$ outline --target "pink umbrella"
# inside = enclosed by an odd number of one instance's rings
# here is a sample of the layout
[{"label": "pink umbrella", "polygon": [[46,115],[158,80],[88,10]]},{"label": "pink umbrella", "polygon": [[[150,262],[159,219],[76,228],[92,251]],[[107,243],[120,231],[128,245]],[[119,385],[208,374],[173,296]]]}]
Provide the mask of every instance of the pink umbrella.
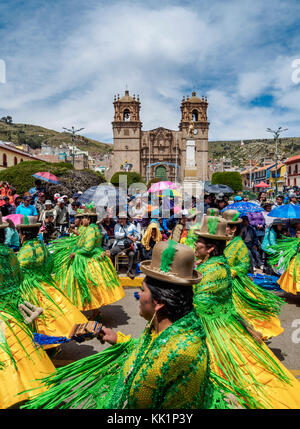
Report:
[{"label": "pink umbrella", "polygon": [[175,206],[174,209],[174,213],[176,214],[182,210],[182,208],[178,206]]},{"label": "pink umbrella", "polygon": [[21,224],[21,220],[23,217],[23,215],[19,214],[12,214],[8,215],[4,217],[3,218],[4,222],[7,219],[13,220],[12,221],[15,225],[15,226],[19,224]]},{"label": "pink umbrella", "polygon": [[60,183],[58,178],[54,175],[49,172],[38,172],[33,175],[33,177],[34,177],[41,180],[45,181],[49,183],[58,184]]},{"label": "pink umbrella", "polygon": [[160,192],[167,189],[176,189],[179,187],[175,183],[167,181],[161,181],[150,185],[152,186],[148,189],[148,193],[156,192]]},{"label": "pink umbrella", "polygon": [[254,186],[257,188],[261,187],[264,188],[269,187],[269,185],[262,181],[263,182],[261,182]]}]

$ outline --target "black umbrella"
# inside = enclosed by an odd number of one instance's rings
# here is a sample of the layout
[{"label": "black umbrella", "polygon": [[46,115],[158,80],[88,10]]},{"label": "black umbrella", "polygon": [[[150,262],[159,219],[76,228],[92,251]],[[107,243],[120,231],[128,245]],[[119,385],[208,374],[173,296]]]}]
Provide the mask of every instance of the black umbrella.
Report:
[{"label": "black umbrella", "polygon": [[117,188],[104,184],[99,184],[101,185],[91,187],[84,192],[77,200],[82,204],[87,204],[93,201],[96,207],[108,207],[113,208],[118,206],[120,201],[124,204],[127,202],[127,196],[126,192],[122,192]]},{"label": "black umbrella", "polygon": [[233,194],[234,192],[229,186],[221,184],[217,184],[205,183],[204,187],[204,191],[208,193],[217,193],[215,194],[222,193],[228,193]]}]

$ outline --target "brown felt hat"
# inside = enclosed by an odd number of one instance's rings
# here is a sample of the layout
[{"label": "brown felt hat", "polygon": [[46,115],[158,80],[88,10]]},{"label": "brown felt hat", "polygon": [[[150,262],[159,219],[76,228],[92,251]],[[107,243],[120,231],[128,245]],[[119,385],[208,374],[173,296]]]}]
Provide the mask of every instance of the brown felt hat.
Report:
[{"label": "brown felt hat", "polygon": [[30,228],[39,227],[43,224],[36,222],[36,216],[27,216],[28,222],[30,223],[26,224],[24,222],[25,217],[23,216],[21,219],[21,224],[16,225],[17,230],[18,229],[25,228]]},{"label": "brown felt hat", "polygon": [[[223,212],[222,217],[226,220],[228,224],[232,224],[232,225],[241,223],[243,220],[237,216],[241,215],[240,214],[237,210],[231,210],[231,209]],[[237,217],[234,221],[232,219],[236,217]]]},{"label": "brown felt hat", "polygon": [[85,207],[84,209],[78,209],[81,211],[76,213],[75,217],[95,216],[97,216],[96,208],[95,207],[91,207],[89,208]]},{"label": "brown felt hat", "polygon": [[203,222],[199,230],[195,230],[195,234],[199,236],[200,237],[219,240],[228,240],[234,237],[230,236],[232,235],[227,235],[226,232],[227,221],[223,218],[220,216],[205,216],[203,220]]},{"label": "brown felt hat", "polygon": [[[197,283],[201,280],[202,276],[198,271],[194,270],[194,253],[193,249],[182,244],[176,243],[171,240],[166,241],[161,241],[154,245],[152,256],[152,260],[142,261],[140,264],[140,268],[143,273],[152,278],[179,286],[190,286]],[[167,271],[162,271],[162,262],[165,262],[167,258],[167,254],[172,246],[175,250],[174,258],[170,261],[169,270]]]},{"label": "brown felt hat", "polygon": [[207,211],[207,216],[219,216],[220,212],[218,208],[208,208]]}]

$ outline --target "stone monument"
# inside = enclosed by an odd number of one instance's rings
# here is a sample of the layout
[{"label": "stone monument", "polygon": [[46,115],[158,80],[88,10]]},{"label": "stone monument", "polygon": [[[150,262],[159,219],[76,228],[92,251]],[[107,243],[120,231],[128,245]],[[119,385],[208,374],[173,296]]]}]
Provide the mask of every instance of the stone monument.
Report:
[{"label": "stone monument", "polygon": [[188,130],[188,135],[186,141],[186,159],[184,171],[184,182],[197,182],[197,173],[195,153],[195,134],[197,131],[194,127],[194,123],[191,119]]}]

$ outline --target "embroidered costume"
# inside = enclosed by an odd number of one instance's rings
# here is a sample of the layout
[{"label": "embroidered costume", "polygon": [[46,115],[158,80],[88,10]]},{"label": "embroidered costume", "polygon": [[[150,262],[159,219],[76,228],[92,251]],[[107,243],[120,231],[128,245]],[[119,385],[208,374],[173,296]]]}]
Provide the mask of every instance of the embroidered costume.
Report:
[{"label": "embroidered costume", "polygon": [[[136,340],[118,333],[117,344],[96,355],[85,358],[58,370],[51,376],[44,379],[44,383],[50,387],[49,391],[26,404],[25,408],[110,408],[108,409],[131,408],[228,408],[221,392],[217,385],[217,376],[212,383],[209,367],[209,357],[202,324],[193,309],[176,320],[160,331],[156,331],[152,323],[153,319],[148,323],[142,335]],[[169,240],[168,242],[159,242],[154,246],[152,261],[141,261],[141,269],[148,277],[151,272],[152,279],[166,281],[168,287],[190,287],[201,278],[193,268],[194,257],[192,249]],[[162,290],[165,283],[160,283]]]},{"label": "embroidered costume", "polygon": [[277,244],[271,247],[275,253],[275,256],[271,257],[269,261],[271,265],[276,266],[276,268],[284,271],[278,281],[280,288],[286,292],[291,293],[295,295],[300,292],[300,238],[294,237],[285,237],[285,238],[277,240]]},{"label": "embroidered costume", "polygon": [[17,255],[23,275],[23,280],[20,286],[20,291],[23,298],[43,308],[43,314],[39,317],[35,323],[35,332],[51,336],[60,336],[69,338],[72,330],[75,324],[86,323],[87,319],[69,299],[57,285],[51,275],[53,271],[53,263],[52,258],[46,246],[38,239],[33,239],[25,242]]},{"label": "embroidered costume", "polygon": [[264,339],[279,335],[283,332],[283,328],[281,327],[279,318],[277,316],[280,312],[281,306],[285,303],[282,299],[274,294],[255,284],[250,279],[247,274],[250,267],[250,261],[248,249],[240,236],[237,236],[228,243],[225,249],[224,253],[230,267],[232,278],[232,290],[233,302],[238,313],[251,323],[255,329],[263,334]]},{"label": "embroidered costume", "polygon": [[[40,393],[46,390],[46,387],[42,385],[39,379],[52,373],[55,369],[51,361],[45,352],[41,349],[36,347],[33,342],[33,330],[31,325],[25,324],[24,320],[18,308],[18,305],[24,303],[18,288],[22,279],[22,275],[17,258],[13,251],[4,244],[0,244],[0,356],[0,409],[5,409],[10,407],[17,403],[33,397],[36,393]],[[28,389],[38,389],[28,391]]]},{"label": "embroidered costume", "polygon": [[[82,310],[87,310],[96,309],[102,306],[110,304],[123,298],[125,294],[123,288],[120,284],[119,279],[110,259],[101,246],[101,234],[96,224],[91,224],[85,228],[75,241],[73,249],[69,245],[64,249],[62,248],[54,257],[55,263],[54,270],[57,283],[70,299],[75,306]],[[75,256],[72,260],[69,257],[74,251]]]},{"label": "embroidered costume", "polygon": [[[266,345],[258,342],[254,332],[250,335],[252,329],[237,312],[232,301],[232,282],[230,269],[225,256],[211,256],[208,260],[196,268],[203,276],[200,282],[194,286],[194,304],[197,313],[203,323],[207,338],[207,343],[210,353],[211,369],[223,379],[226,386],[231,386],[241,405],[251,408],[300,408],[300,384],[292,375],[278,360]],[[218,240],[226,240],[226,219],[220,219],[216,224],[207,217],[201,228],[197,233],[200,237]]]},{"label": "embroidered costume", "polygon": [[[74,408],[79,406],[83,408],[106,408],[110,409],[129,408],[227,408],[226,404],[223,400],[221,394],[209,380],[208,354],[202,325],[195,313],[191,312],[157,335],[150,324],[146,327],[139,339],[128,339],[118,332],[118,343],[100,353],[80,360],[63,368],[59,368],[53,375],[44,380],[45,384],[50,387],[48,391],[28,403],[24,408]],[[61,401],[68,401],[64,405]]]}]

